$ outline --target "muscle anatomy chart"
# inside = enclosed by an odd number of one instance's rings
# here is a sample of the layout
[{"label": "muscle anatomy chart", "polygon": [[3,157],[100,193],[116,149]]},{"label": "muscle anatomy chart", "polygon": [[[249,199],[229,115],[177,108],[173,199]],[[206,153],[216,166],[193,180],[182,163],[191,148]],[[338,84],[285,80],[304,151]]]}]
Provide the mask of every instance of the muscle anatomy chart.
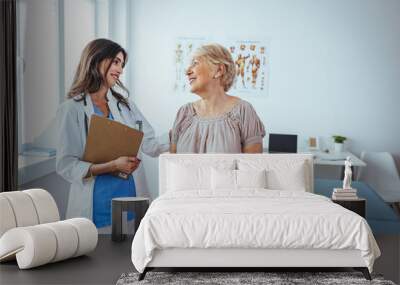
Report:
[{"label": "muscle anatomy chart", "polygon": [[192,61],[193,53],[197,48],[204,44],[213,43],[219,43],[226,47],[231,53],[236,69],[236,79],[234,84],[228,93],[240,95],[253,95],[259,97],[267,95],[268,91],[270,56],[270,44],[266,41],[244,40],[218,40],[205,38],[198,38],[182,37],[177,39],[174,52],[175,64],[175,76],[174,91],[179,92],[189,92],[189,86],[185,75],[185,71]]}]

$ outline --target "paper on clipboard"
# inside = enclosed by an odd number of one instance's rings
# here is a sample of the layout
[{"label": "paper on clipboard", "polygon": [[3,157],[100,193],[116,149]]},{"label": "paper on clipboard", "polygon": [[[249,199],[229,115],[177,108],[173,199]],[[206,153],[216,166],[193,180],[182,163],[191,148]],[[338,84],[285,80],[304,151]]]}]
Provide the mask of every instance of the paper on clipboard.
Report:
[{"label": "paper on clipboard", "polygon": [[103,163],[108,162],[122,156],[137,156],[143,137],[143,132],[127,126],[121,123],[102,117],[96,115],[92,115],[91,118],[83,159],[85,161],[93,163]]}]

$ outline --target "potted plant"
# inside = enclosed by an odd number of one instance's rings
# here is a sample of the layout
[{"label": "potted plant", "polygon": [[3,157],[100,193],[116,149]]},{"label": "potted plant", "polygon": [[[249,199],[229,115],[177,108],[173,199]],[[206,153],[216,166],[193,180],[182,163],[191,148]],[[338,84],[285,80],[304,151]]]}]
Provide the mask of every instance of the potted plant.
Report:
[{"label": "potted plant", "polygon": [[332,136],[334,140],[334,151],[337,153],[339,153],[343,151],[343,144],[344,142],[347,138],[343,136],[338,135],[334,135]]}]

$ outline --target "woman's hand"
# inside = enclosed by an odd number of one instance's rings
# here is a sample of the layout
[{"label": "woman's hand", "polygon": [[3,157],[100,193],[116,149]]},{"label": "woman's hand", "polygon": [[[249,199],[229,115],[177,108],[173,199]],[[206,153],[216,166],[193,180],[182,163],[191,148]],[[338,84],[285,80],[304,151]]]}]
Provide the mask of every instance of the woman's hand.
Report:
[{"label": "woman's hand", "polygon": [[170,153],[177,153],[177,149],[176,144],[170,144]]},{"label": "woman's hand", "polygon": [[132,157],[125,156],[121,157],[120,157],[114,160],[113,163],[117,171],[123,172],[127,174],[130,174],[137,169],[139,165],[141,160],[136,157],[130,156]]},{"label": "woman's hand", "polygon": [[141,160],[135,157],[132,157],[124,156],[108,162],[100,164],[92,164],[89,169],[85,177],[86,178],[93,176],[96,176],[102,174],[109,173],[117,171],[122,172],[128,174],[130,174],[137,169],[139,165]]},{"label": "woman's hand", "polygon": [[242,148],[242,153],[262,153],[263,151],[263,145],[262,143],[258,143],[256,144],[249,145],[247,146]]}]

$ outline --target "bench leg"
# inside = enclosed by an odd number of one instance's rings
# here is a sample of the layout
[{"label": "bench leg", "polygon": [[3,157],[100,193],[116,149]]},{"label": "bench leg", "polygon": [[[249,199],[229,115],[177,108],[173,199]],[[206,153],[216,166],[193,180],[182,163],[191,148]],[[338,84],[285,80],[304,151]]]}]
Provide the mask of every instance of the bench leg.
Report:
[{"label": "bench leg", "polygon": [[371,276],[367,267],[358,267],[353,269],[356,269],[354,270],[360,271],[362,272],[366,280],[372,280]]},{"label": "bench leg", "polygon": [[138,281],[140,281],[144,279],[147,272],[149,271],[147,267],[146,267],[143,272],[139,274]]},{"label": "bench leg", "polygon": [[119,242],[123,240],[122,225],[122,203],[119,201],[112,201],[112,241],[115,241]]}]

